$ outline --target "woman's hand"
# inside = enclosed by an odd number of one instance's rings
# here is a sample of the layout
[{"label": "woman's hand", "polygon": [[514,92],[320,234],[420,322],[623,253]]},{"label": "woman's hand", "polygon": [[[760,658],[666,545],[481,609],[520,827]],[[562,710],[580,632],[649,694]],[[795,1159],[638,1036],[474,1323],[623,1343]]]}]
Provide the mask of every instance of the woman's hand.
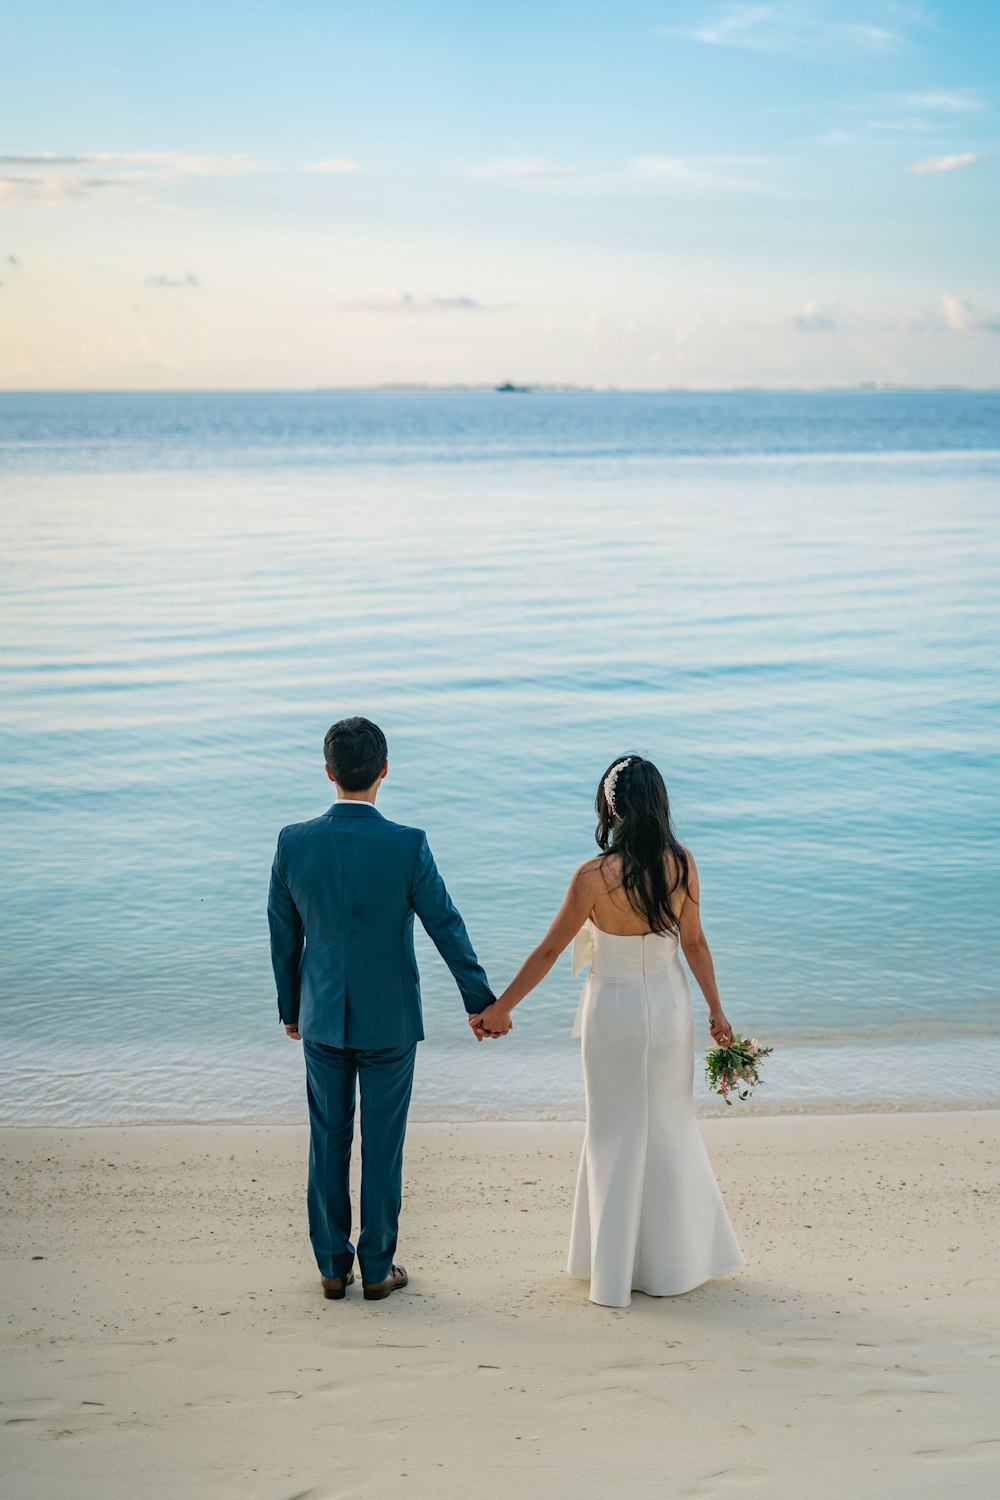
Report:
[{"label": "woman's hand", "polygon": [[512,1021],[509,1013],[501,1008],[497,1001],[480,1013],[469,1017],[469,1023],[480,1041],[485,1037],[496,1038],[506,1035],[512,1028]]},{"label": "woman's hand", "polygon": [[710,1012],[709,1021],[709,1030],[714,1042],[718,1046],[727,1047],[733,1043],[733,1032],[730,1024],[721,1009],[716,1009]]}]

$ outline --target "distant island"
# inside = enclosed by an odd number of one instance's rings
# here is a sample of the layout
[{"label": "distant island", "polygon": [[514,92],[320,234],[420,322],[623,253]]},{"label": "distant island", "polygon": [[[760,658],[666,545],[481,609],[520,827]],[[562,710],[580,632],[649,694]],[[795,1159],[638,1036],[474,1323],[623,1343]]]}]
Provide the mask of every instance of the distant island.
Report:
[{"label": "distant island", "polygon": [[594,391],[597,387],[563,382],[552,383],[542,382],[521,385],[507,380],[497,385],[491,382],[444,383],[415,382],[388,382],[365,386],[319,386],[312,389],[319,391],[353,390],[362,391],[405,392],[411,391],[444,392],[530,393],[535,391],[556,392],[575,392]]},{"label": "distant island", "polygon": [[990,386],[977,387],[947,382],[923,385],[891,382],[819,383],[807,386],[773,385],[747,385],[723,387],[680,386],[623,388],[611,385],[599,386],[559,382],[519,384],[506,380],[499,384],[483,382],[447,383],[423,382],[388,382],[370,385],[318,386],[310,388],[317,392],[354,392],[499,393],[503,394],[543,392],[639,395],[729,395],[737,394],[906,393],[956,392],[993,393],[998,388]]}]

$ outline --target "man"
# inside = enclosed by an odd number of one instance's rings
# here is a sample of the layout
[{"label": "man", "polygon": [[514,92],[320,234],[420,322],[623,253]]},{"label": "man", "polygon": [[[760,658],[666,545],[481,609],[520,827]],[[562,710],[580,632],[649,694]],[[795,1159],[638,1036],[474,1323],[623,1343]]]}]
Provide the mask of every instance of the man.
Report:
[{"label": "man", "polygon": [[[310,1236],[326,1298],[340,1300],[354,1281],[355,1252],[359,1261],[365,1299],[380,1300],[408,1284],[405,1269],[394,1264],[401,1196],[403,1147],[417,1042],[423,1039],[419,976],[413,946],[413,919],[418,916],[455,978],[469,1016],[475,1016],[495,999],[459,915],[438,872],[424,832],[385,820],[374,804],[388,771],[387,744],[381,729],[366,718],[354,717],[333,724],[324,741],[326,772],[337,788],[337,801],[325,815],[281,830],[272,869],[268,912],[279,1015],[288,1036],[304,1043],[310,1128],[308,1207]],[[362,1169],[360,1231],[356,1252],[353,1245],[349,1178],[357,1084],[361,1095]],[[496,1033],[474,1026],[478,1038]]]}]

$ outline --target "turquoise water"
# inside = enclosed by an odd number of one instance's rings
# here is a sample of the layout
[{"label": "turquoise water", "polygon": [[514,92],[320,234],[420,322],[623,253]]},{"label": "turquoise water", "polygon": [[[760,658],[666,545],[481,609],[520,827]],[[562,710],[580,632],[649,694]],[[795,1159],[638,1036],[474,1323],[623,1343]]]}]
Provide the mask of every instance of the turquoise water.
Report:
[{"label": "turquoise water", "polygon": [[[998,747],[1000,395],[988,393],[672,394],[321,393],[268,395],[0,395],[2,570],[3,1067],[0,1118],[17,1121],[299,1118],[301,1057],[277,1030],[263,910],[276,829],[327,806],[321,737],[334,717],[364,711],[387,729],[392,771],[379,804],[390,817],[424,826],[495,987],[502,986],[551,918],[574,866],[591,853],[595,780],[611,758],[634,749],[654,757],[666,775],[679,831],[701,866],[704,914],[730,1019],[778,1047],[764,1104],[985,1100],[998,1097]],[[476,1047],[447,973],[426,942],[421,948],[429,1040],[421,1050],[415,1104],[424,1115],[574,1113],[581,1102],[568,957],[521,1009],[510,1044]]]}]

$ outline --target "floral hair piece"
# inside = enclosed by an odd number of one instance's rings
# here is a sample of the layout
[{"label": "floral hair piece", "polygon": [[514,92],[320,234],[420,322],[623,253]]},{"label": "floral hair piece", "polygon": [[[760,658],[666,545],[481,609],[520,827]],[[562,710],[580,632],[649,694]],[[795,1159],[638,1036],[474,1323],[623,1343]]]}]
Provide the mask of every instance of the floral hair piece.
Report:
[{"label": "floral hair piece", "polygon": [[606,775],[603,785],[606,801],[609,809],[613,816],[618,816],[615,800],[615,791],[619,775],[623,769],[629,765],[635,757],[629,756],[615,764]]}]

